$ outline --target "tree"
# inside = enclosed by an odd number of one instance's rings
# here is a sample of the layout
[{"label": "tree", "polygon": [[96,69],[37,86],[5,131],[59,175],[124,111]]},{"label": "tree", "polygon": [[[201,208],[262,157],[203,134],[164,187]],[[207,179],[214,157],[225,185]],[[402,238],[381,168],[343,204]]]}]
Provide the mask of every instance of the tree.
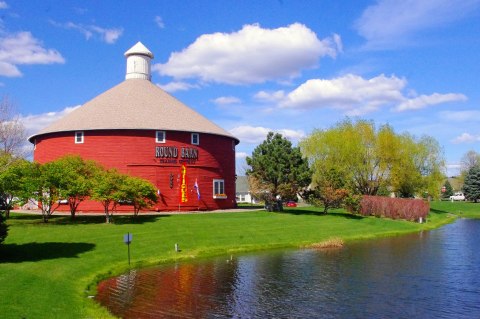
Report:
[{"label": "tree", "polygon": [[417,140],[407,134],[397,135],[390,126],[386,125],[381,126],[377,129],[372,121],[359,120],[355,122],[347,119],[326,130],[316,130],[299,144],[305,157],[306,156],[313,171],[312,181],[317,184],[332,168],[345,182],[345,187],[354,194],[375,195],[381,190],[391,188],[402,195],[427,192],[434,194],[434,189],[438,190],[443,177],[441,173],[444,166],[443,156],[440,148],[434,139],[427,137]]},{"label": "tree", "polygon": [[24,200],[34,201],[39,207],[41,209],[43,221],[47,223],[49,219],[59,206],[60,192],[60,184],[62,172],[61,168],[51,162],[43,164],[26,162],[26,164],[22,166],[22,190],[21,195]]},{"label": "tree", "polygon": [[269,194],[272,198],[276,198],[278,194],[284,199],[292,199],[300,192],[310,184],[311,179],[308,164],[303,158],[299,148],[293,147],[291,142],[278,133],[269,132],[264,142],[256,147],[253,152],[251,157],[246,158],[247,163],[250,167],[246,172],[249,177],[254,179],[258,183],[258,187]]},{"label": "tree", "polygon": [[2,244],[7,236],[8,234],[8,227],[6,223],[6,219],[3,215],[3,212],[0,212],[0,244]]},{"label": "tree", "polygon": [[124,182],[126,176],[120,173],[115,169],[109,169],[97,172],[94,177],[94,181],[91,198],[100,202],[104,208],[104,211],[106,219],[106,223],[110,223],[110,219],[113,217],[113,213],[118,203],[118,201],[122,199],[122,196],[120,192],[121,186]]},{"label": "tree", "polygon": [[11,100],[5,95],[0,101],[0,153],[5,153],[13,155],[16,157],[21,157],[24,153],[22,146],[24,145],[27,137],[25,129],[18,116],[15,111],[15,107]]},{"label": "tree", "polygon": [[9,219],[10,211],[13,207],[15,203],[15,198],[20,197],[22,193],[24,185],[23,180],[25,169],[29,164],[26,160],[22,159],[15,158],[9,154],[5,154],[2,156],[0,156],[0,166],[2,166],[6,163],[10,164],[4,169],[0,171],[0,204],[5,207],[5,217]]},{"label": "tree", "polygon": [[83,160],[79,155],[67,155],[50,163],[58,168],[57,169],[62,171],[62,173],[59,177],[59,195],[61,199],[66,199],[68,202],[72,219],[75,218],[76,211],[80,203],[91,196],[93,185],[94,176],[102,169],[96,162],[89,160]]},{"label": "tree", "polygon": [[344,201],[347,197],[349,195],[349,191],[345,187],[345,183],[341,176],[333,169],[329,170],[326,174],[316,181],[311,190],[307,192],[307,201],[315,206],[324,206],[324,214],[327,214],[330,208],[338,208],[342,206]]},{"label": "tree", "polygon": [[119,189],[118,195],[116,199],[118,201],[123,201],[131,204],[134,208],[134,217],[138,216],[139,210],[146,208],[150,205],[154,204],[157,200],[156,190],[154,186],[148,181],[137,177],[130,176],[126,176],[122,184]]},{"label": "tree", "polygon": [[463,187],[464,194],[468,200],[470,200],[476,202],[480,199],[480,166],[473,166],[468,170]]},{"label": "tree", "polygon": [[412,136],[408,134],[404,134],[398,137],[400,141],[399,148],[399,155],[397,160],[391,171],[391,180],[390,182],[398,196],[406,198],[413,197],[416,195],[421,195],[425,197],[431,197],[438,198],[440,194],[438,191],[445,177],[443,173],[445,165],[441,148],[437,141],[430,137],[426,136],[416,139]]},{"label": "tree", "polygon": [[346,185],[355,193],[373,195],[377,193],[379,188],[388,184],[389,171],[396,156],[396,151],[398,142],[392,129],[387,125],[383,126],[376,132],[373,122],[360,120],[355,123],[348,119],[327,130],[316,130],[300,143],[303,154],[307,157],[313,171],[313,182],[321,180],[322,176],[332,169],[344,180]]},{"label": "tree", "polygon": [[447,179],[444,185],[445,189],[445,190],[442,194],[442,198],[448,198],[454,194],[452,185],[451,184],[448,179]]},{"label": "tree", "polygon": [[480,154],[479,154],[473,150],[468,151],[465,155],[463,155],[460,161],[461,168],[461,172],[465,172],[465,175],[469,170],[469,169],[475,166],[479,166],[480,164]]}]

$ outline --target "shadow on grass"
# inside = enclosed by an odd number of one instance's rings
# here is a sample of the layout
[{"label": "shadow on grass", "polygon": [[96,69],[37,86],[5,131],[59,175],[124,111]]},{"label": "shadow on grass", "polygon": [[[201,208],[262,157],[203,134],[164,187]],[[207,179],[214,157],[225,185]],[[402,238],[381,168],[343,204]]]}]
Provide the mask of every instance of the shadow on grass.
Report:
[{"label": "shadow on grass", "polygon": [[[52,215],[47,223],[44,223],[41,215],[27,214],[14,214],[9,218],[13,221],[19,221],[23,224],[31,223],[32,224],[59,225],[74,225],[97,224],[102,224],[106,223],[106,219],[104,215],[84,215],[76,216],[73,220],[70,215]],[[139,215],[135,217],[131,215],[114,215],[111,218],[111,223],[123,225],[124,224],[142,224],[156,221],[161,218],[172,216],[170,215]]]},{"label": "shadow on grass", "polygon": [[431,208],[430,211],[431,212],[439,214],[447,214],[452,213],[447,211],[436,209]]},{"label": "shadow on grass", "polygon": [[29,243],[17,245],[18,244],[4,244],[0,246],[0,263],[12,263],[33,262],[50,259],[65,258],[78,258],[78,255],[94,249],[95,244],[82,242],[76,243],[46,242],[48,243]]},{"label": "shadow on grass", "polygon": [[244,210],[257,209],[261,209],[265,207],[264,205],[258,204],[239,204],[237,208],[246,209]]},{"label": "shadow on grass", "polygon": [[335,211],[330,211],[326,214],[325,214],[321,211],[317,209],[308,209],[288,208],[284,208],[283,213],[285,213],[295,215],[306,215],[327,216],[333,216],[342,217],[348,219],[363,219],[364,217],[360,215],[356,215],[348,213]]}]

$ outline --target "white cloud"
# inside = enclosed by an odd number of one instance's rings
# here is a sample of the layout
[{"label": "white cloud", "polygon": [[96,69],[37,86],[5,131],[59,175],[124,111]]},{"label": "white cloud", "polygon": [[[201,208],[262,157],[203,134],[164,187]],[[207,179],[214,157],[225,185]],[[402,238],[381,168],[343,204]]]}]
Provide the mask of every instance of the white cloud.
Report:
[{"label": "white cloud", "polygon": [[165,25],[162,18],[159,16],[155,16],[154,20],[158,27],[161,29],[165,28]]},{"label": "white cloud", "polygon": [[0,9],[5,9],[9,8],[8,4],[4,1],[0,1]]},{"label": "white cloud", "polygon": [[356,21],[355,26],[360,35],[364,37],[368,42],[366,47],[375,48],[386,48],[403,44],[411,38],[417,32],[444,25],[460,19],[471,13],[479,7],[480,2],[477,0],[407,0],[400,1],[396,0],[379,0],[373,5],[367,7],[360,18]]},{"label": "white cloud", "polygon": [[459,122],[472,121],[480,121],[480,111],[472,110],[466,110],[464,111],[444,111],[439,113],[439,117],[444,120],[451,121]]},{"label": "white cloud", "polygon": [[451,141],[455,144],[467,143],[471,143],[476,141],[480,141],[480,137],[478,134],[477,136],[467,133],[462,133],[462,134]]},{"label": "white cloud", "polygon": [[286,95],[281,91],[270,93],[262,91],[256,94],[256,98],[268,101],[278,101],[278,106],[282,108],[302,109],[321,108],[330,108],[339,110],[347,115],[356,116],[376,111],[381,108],[388,107],[398,111],[416,110],[437,104],[455,101],[463,101],[467,99],[465,95],[452,93],[444,94],[434,93],[430,95],[423,95],[410,97],[411,93],[404,93],[407,83],[405,79],[394,76],[389,77],[382,74],[378,76],[368,79],[352,74],[348,74],[334,79],[310,79]]},{"label": "white cloud", "polygon": [[57,50],[44,48],[42,43],[38,39],[34,38],[30,32],[18,32],[20,33],[11,34],[0,38],[0,76],[17,77],[23,75],[17,66],[19,65],[26,64],[30,65],[37,64],[43,64],[64,63],[65,61],[61,54]]},{"label": "white cloud", "polygon": [[252,126],[239,126],[230,130],[230,133],[239,138],[242,143],[250,143],[255,144],[260,143],[265,140],[268,133],[272,131],[278,133],[282,134],[282,136],[294,141],[297,141],[305,137],[305,133],[301,130],[281,129],[275,129],[267,128],[259,126],[256,127]]},{"label": "white cloud", "polygon": [[241,103],[241,99],[231,96],[226,96],[222,97],[219,97],[213,100],[214,103],[218,105],[223,105],[236,104]]},{"label": "white cloud", "polygon": [[289,79],[299,76],[302,69],[317,67],[319,58],[326,56],[335,57],[341,46],[341,39],[337,34],[330,38],[319,40],[314,32],[302,24],[296,23],[285,27],[274,29],[265,29],[257,25],[245,25],[241,30],[231,33],[218,33],[201,35],[196,41],[180,52],[172,53],[167,63],[163,64],[157,64],[154,69],[162,75],[171,76],[177,79],[195,78],[205,82],[212,82],[234,84],[262,83],[269,80]]},{"label": "white cloud", "polygon": [[235,157],[238,159],[244,159],[249,155],[245,152],[236,152]]},{"label": "white cloud", "polygon": [[111,44],[115,43],[118,39],[123,33],[123,28],[104,28],[94,25],[89,25],[77,24],[72,22],[60,23],[54,21],[50,21],[51,24],[57,27],[63,28],[69,30],[75,30],[83,34],[87,40],[91,39],[92,37],[97,38],[106,43]]},{"label": "white cloud", "polygon": [[262,91],[259,92],[254,95],[254,99],[264,102],[278,102],[284,99],[285,97],[285,93],[282,89],[278,91],[270,92]]},{"label": "white cloud", "polygon": [[397,111],[418,110],[427,107],[427,106],[456,101],[466,101],[467,97],[462,94],[453,94],[455,93],[443,94],[435,93],[430,95],[421,95],[414,98],[408,99],[398,105],[395,109]]},{"label": "white cloud", "polygon": [[447,176],[458,176],[460,173],[461,168],[461,164],[459,163],[448,163],[446,164]]},{"label": "white cloud", "polygon": [[180,82],[182,81],[178,82],[172,82],[165,84],[157,84],[157,86],[170,93],[172,93],[178,91],[185,91],[193,88],[197,88],[200,86],[192,84],[185,82]]},{"label": "white cloud", "polygon": [[78,106],[68,107],[58,112],[51,112],[39,114],[29,115],[20,117],[20,120],[24,125],[28,135],[32,135],[68,114],[79,107],[81,106],[79,104]]},{"label": "white cloud", "polygon": [[341,110],[350,115],[359,115],[374,111],[382,106],[400,102],[404,99],[402,95],[401,91],[406,85],[406,80],[398,78],[394,76],[388,77],[383,74],[370,79],[365,79],[359,76],[350,74],[330,80],[320,79],[315,79],[309,80],[287,95],[285,99],[280,103],[280,107],[291,108],[317,108],[328,107]]}]

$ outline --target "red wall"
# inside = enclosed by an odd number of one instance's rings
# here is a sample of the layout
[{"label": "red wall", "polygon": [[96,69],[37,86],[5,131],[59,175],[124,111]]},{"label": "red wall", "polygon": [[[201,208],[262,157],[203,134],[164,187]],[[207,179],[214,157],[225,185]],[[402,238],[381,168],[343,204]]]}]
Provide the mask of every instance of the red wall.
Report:
[{"label": "red wall", "polygon": [[[36,137],[36,146],[34,152],[34,160],[40,163],[48,162],[68,154],[79,154],[82,158],[95,160],[108,168],[116,168],[121,172],[147,179],[160,191],[159,200],[153,209],[170,211],[175,210],[207,210],[231,208],[235,206],[235,162],[234,139],[227,137],[200,133],[200,145],[191,145],[191,132],[166,131],[166,143],[155,143],[155,130],[98,130],[96,131],[84,131],[84,143],[76,144],[74,138],[75,132],[64,132],[47,134]],[[187,169],[186,175],[188,202],[180,204],[181,165],[181,147],[197,148],[198,152],[198,158],[195,162],[185,164]],[[161,163],[161,159],[155,157],[156,146],[170,146],[178,148],[178,158],[174,159],[176,163]],[[213,179],[223,179],[225,183],[225,192],[228,199],[213,199]],[[79,211],[102,211],[103,207],[99,203],[88,201],[80,204]],[[201,195],[199,201],[194,186],[196,179]],[[120,206],[119,210],[132,210],[131,206]],[[173,188],[170,187],[170,174],[173,174]],[[66,204],[61,210],[67,210]]]}]

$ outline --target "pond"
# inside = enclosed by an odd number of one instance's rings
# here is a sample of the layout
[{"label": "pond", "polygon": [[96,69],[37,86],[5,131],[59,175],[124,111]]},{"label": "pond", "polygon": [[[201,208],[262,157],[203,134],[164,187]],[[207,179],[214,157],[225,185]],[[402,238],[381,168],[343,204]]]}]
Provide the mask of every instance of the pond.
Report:
[{"label": "pond", "polygon": [[396,237],[357,242],[340,249],[318,250],[290,250],[265,252],[238,256],[229,256],[131,271],[127,274],[101,282],[95,299],[117,316],[124,318],[387,318],[480,318],[480,220],[461,219],[453,223],[432,231]]}]

